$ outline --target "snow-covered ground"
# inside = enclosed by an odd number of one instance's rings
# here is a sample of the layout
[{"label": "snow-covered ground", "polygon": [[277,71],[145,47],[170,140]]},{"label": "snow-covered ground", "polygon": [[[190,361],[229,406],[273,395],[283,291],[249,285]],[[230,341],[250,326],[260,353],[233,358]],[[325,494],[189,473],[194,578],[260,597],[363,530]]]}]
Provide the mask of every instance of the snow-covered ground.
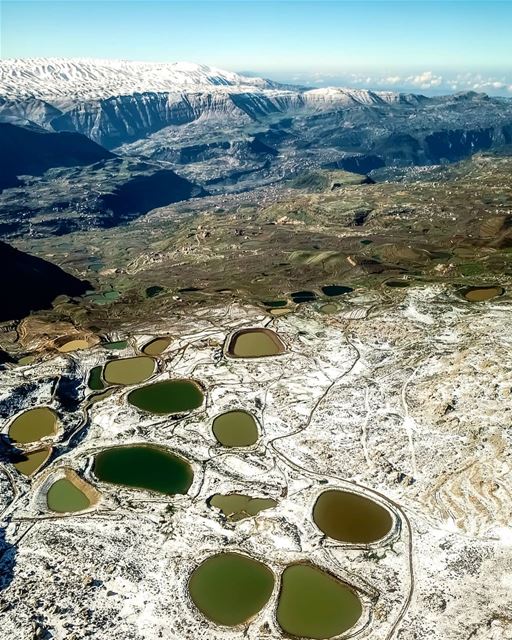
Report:
[{"label": "snow-covered ground", "polygon": [[[87,436],[29,483],[4,464],[0,476],[8,544],[16,546],[11,579],[0,595],[3,640],[29,637],[35,625],[49,630],[55,640],[90,637],[114,640],[281,639],[274,613],[282,569],[291,562],[309,560],[355,586],[365,606],[358,637],[374,640],[505,640],[511,638],[510,592],[512,520],[510,364],[510,299],[506,296],[486,303],[468,304],[437,285],[390,293],[384,305],[378,292],[345,296],[338,314],[326,317],[311,307],[272,321],[255,308],[239,307],[201,309],[182,318],[171,313],[156,326],[131,327],[131,346],[119,355],[131,355],[152,336],[170,333],[177,338],[161,358],[158,378],[195,377],[208,391],[202,408],[179,420],[142,415],[127,403],[125,387],[90,407]],[[194,567],[205,558],[222,550],[237,550],[262,560],[276,573],[276,585],[270,602],[247,628],[219,628],[202,617],[187,596],[187,580]],[[191,460],[196,477],[188,495],[171,498],[99,483],[91,473],[91,457],[103,446],[147,441],[168,447]],[[396,524],[388,537],[368,547],[347,547],[324,538],[311,519],[312,504],[322,489],[344,487],[372,497],[391,510]],[[49,379],[72,368],[84,375],[107,356],[99,346],[4,372],[3,398],[15,395],[28,381],[42,384],[25,400],[55,405],[70,430],[77,426],[82,416],[64,414],[56,402]],[[94,510],[61,518],[44,509],[45,480],[63,466],[71,468],[101,490],[102,498]],[[286,354],[259,360],[233,360],[223,357],[223,342],[235,328],[270,325],[287,345]],[[217,413],[240,407],[256,415],[262,434],[257,444],[246,450],[227,450],[215,442],[210,425]],[[235,491],[274,498],[279,505],[241,522],[231,524],[205,502],[214,493]]]}]

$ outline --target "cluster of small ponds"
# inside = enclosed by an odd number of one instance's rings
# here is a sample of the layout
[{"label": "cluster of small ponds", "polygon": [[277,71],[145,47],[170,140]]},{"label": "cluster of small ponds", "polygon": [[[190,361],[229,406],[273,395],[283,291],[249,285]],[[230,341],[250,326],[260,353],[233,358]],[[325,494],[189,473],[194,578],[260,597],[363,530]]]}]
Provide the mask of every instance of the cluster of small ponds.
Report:
[{"label": "cluster of small ponds", "polygon": [[[272,300],[266,300],[261,303],[271,315],[283,315],[291,311],[290,304],[292,303],[296,305],[305,303],[322,302],[319,311],[326,314],[331,314],[336,313],[339,309],[335,301],[328,302],[322,301],[321,297],[316,291],[310,290],[304,290],[291,293],[288,298]],[[504,294],[506,290],[502,287],[497,285],[484,285],[482,286],[476,286],[464,287],[459,290],[460,295],[466,300],[470,302],[479,302],[486,301]],[[337,284],[321,286],[321,295],[330,298],[336,298],[354,291],[352,287]],[[384,281],[383,286],[391,288],[406,288],[410,287],[413,281],[403,278],[399,279],[389,279]]]},{"label": "cluster of small ponds", "polygon": [[[327,638],[345,631],[357,623],[363,612],[363,603],[354,589],[319,567],[307,564],[290,564],[281,572],[276,618],[285,633],[300,637]],[[263,562],[239,553],[226,552],[211,556],[194,569],[188,583],[191,599],[204,616],[216,624],[234,626],[246,623],[261,611],[268,602],[278,582],[275,572]],[[140,385],[127,394],[128,402],[142,411],[159,415],[188,413],[204,404],[204,393],[199,383],[192,379],[165,380],[144,385],[158,370],[157,357],[172,343],[170,336],[153,340],[143,347],[141,356],[112,359],[90,371],[88,384],[92,391],[99,391],[118,385]],[[190,462],[159,445],[113,445],[94,454],[92,476],[98,482],[168,495],[186,494],[192,485],[194,474]],[[330,489],[317,496],[311,518],[323,535],[339,541],[364,545],[384,538],[392,530],[393,518],[386,508],[359,494]],[[47,444],[33,451],[24,451],[23,460],[14,463],[20,473],[31,477],[47,461],[51,451],[51,441],[59,433],[59,421],[56,413],[48,407],[37,407],[24,412],[11,421],[8,433],[13,444],[23,447],[42,440]],[[46,486],[46,502],[48,509],[60,514],[84,511],[95,506],[100,495],[96,489],[70,469],[61,470],[50,476]],[[236,409],[216,415],[211,426],[213,435],[220,446],[241,448],[256,445],[260,432],[255,416],[245,411]],[[270,329],[241,329],[231,337],[225,349],[226,356],[232,358],[259,358],[279,355],[285,351],[285,345],[279,336]],[[235,493],[213,494],[207,501],[210,507],[218,509],[229,522],[235,523],[277,506],[278,500]],[[126,343],[104,345],[110,350],[123,349]]]},{"label": "cluster of small ponds", "polygon": [[[262,302],[268,313],[275,316],[279,316],[291,312],[293,305],[317,302],[322,302],[322,297],[335,298],[353,292],[353,287],[336,284],[322,286],[319,292],[308,290],[297,291],[290,293],[287,298],[272,300],[266,300]],[[332,302],[323,303],[319,308],[320,312],[327,314],[338,312],[338,306]]]},{"label": "cluster of small ponds", "polygon": [[[330,638],[351,629],[361,617],[364,605],[355,589],[319,567],[308,563],[291,563],[278,575],[262,561],[239,553],[223,552],[209,557],[193,570],[188,583],[190,596],[199,611],[213,623],[231,627],[247,623],[265,607],[279,582],[275,619],[286,634],[304,638]],[[129,488],[156,492],[170,496],[187,493],[193,482],[193,469],[189,461],[158,445],[115,445],[94,455],[92,474],[96,481]],[[364,546],[382,542],[393,531],[394,517],[388,509],[374,500],[352,491],[329,489],[318,494],[312,508],[312,520],[324,537],[349,545]],[[21,474],[32,477],[46,462],[52,453],[52,441],[60,431],[57,413],[48,407],[35,407],[17,416],[10,424],[8,434],[13,444],[21,447],[21,454],[14,465]],[[159,415],[173,415],[187,413],[202,406],[205,392],[197,381],[190,379],[170,379],[138,386],[127,394],[128,402],[141,411]],[[149,380],[158,371],[158,357],[171,345],[172,337],[164,336],[152,340],[142,348],[142,355],[108,360],[105,364],[90,370],[88,387],[97,393],[116,386],[139,385]],[[46,491],[46,506],[56,513],[74,513],[92,508],[99,500],[100,492],[69,468],[54,477]],[[249,412],[235,409],[214,417],[211,430],[220,446],[241,448],[256,445],[260,434],[257,421]],[[232,335],[223,353],[230,358],[258,358],[276,356],[285,351],[285,344],[276,333],[268,329],[241,329]],[[212,495],[207,502],[209,506],[219,509],[225,519],[235,523],[277,506],[277,500],[234,493]],[[501,287],[470,287],[461,293],[469,301],[483,301],[505,293]],[[325,295],[341,295],[346,292],[337,287],[326,287]],[[125,349],[127,342],[104,344],[110,350]],[[307,299],[307,292],[298,292],[297,298]],[[37,442],[37,449],[29,450]]]}]

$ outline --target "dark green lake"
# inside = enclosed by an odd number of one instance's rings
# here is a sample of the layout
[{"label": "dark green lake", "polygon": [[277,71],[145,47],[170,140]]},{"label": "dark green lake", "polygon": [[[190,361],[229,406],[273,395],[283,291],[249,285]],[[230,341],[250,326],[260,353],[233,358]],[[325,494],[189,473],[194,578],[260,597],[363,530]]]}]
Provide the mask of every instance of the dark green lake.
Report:
[{"label": "dark green lake", "polygon": [[96,366],[91,369],[89,375],[88,382],[88,386],[91,390],[98,391],[105,389],[106,387],[102,379],[102,372],[103,366]]},{"label": "dark green lake", "polygon": [[246,622],[255,616],[267,603],[272,593],[274,585],[274,575],[264,564],[246,556],[235,553],[223,553],[209,558],[196,568],[192,574],[189,583],[189,590],[191,598],[198,609],[210,620],[220,625],[233,626]]},{"label": "dark green lake", "polygon": [[164,291],[164,288],[160,286],[156,285],[148,287],[145,291],[145,294],[147,298],[152,298],[158,295]]},{"label": "dark green lake", "polygon": [[347,286],[337,285],[327,285],[322,287],[322,291],[325,295],[330,297],[339,296],[353,291],[353,288]]},{"label": "dark green lake", "polygon": [[317,297],[314,291],[298,291],[291,294],[292,300],[297,304],[314,301]]},{"label": "dark green lake", "polygon": [[134,446],[122,446],[106,449],[95,456],[93,472],[100,481],[129,487],[149,490],[169,495],[178,494],[186,494],[193,481],[193,473],[192,468],[187,461],[161,448],[152,446],[138,445]]},{"label": "dark green lake", "polygon": [[135,389],[128,396],[128,401],[133,405],[142,410],[157,414],[167,414],[188,412],[201,406],[204,399],[203,393],[199,386],[192,380],[181,379],[177,380],[168,380],[159,382]]},{"label": "dark green lake", "polygon": [[128,344],[126,340],[121,340],[123,341],[116,341],[112,342],[102,343],[102,345],[105,349],[114,350],[121,350],[126,348]]}]

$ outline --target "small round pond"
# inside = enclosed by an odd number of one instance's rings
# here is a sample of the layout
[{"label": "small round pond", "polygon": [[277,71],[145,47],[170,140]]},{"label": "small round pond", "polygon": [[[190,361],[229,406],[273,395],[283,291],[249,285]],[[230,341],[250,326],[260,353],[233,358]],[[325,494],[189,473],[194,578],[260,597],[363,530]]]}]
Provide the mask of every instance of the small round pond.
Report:
[{"label": "small round pond", "polygon": [[253,358],[273,356],[277,355],[285,351],[284,345],[278,335],[274,332],[268,329],[260,328],[244,329],[237,332],[231,337],[227,352],[229,356],[237,358]]},{"label": "small round pond", "polygon": [[47,436],[54,435],[57,431],[57,417],[54,411],[47,407],[38,407],[26,411],[20,415],[11,423],[8,434],[10,439],[14,442],[23,444],[35,442]]},{"label": "small round pond", "polygon": [[329,490],[324,492],[318,497],[313,510],[313,519],[315,523],[324,534],[332,538],[343,542],[357,544],[368,544],[376,541],[387,535],[392,528],[393,520],[390,512],[378,503],[366,497],[356,493],[338,490]]},{"label": "small round pond", "polygon": [[327,315],[331,315],[337,313],[339,309],[337,305],[332,303],[328,303],[323,305],[319,308],[320,312]]},{"label": "small round pond", "polygon": [[189,592],[193,602],[205,617],[220,625],[235,626],[251,620],[267,603],[272,593],[274,585],[274,577],[271,571],[264,564],[246,556],[235,553],[224,553],[211,557],[206,560],[194,570],[189,581]]},{"label": "small round pond", "polygon": [[168,495],[181,494],[186,494],[192,484],[193,478],[192,468],[187,461],[159,447],[142,445],[120,446],[104,450],[95,456],[93,471],[95,476],[101,481],[133,488],[149,490]]},{"label": "small round pond", "polygon": [[216,417],[213,422],[212,429],[214,436],[221,445],[228,447],[245,447],[254,445],[258,439],[258,427],[255,419],[250,413],[240,410],[234,410],[222,414]]},{"label": "small round pond", "polygon": [[204,395],[198,384],[194,380],[181,379],[158,382],[136,389],[129,393],[128,400],[132,405],[142,410],[157,414],[173,414],[191,411],[201,406],[204,399]]},{"label": "small round pond", "polygon": [[172,337],[162,337],[156,338],[152,340],[143,347],[142,351],[148,356],[157,356],[164,352],[172,342]]},{"label": "small round pond", "polygon": [[208,500],[208,504],[221,510],[224,515],[229,521],[234,522],[256,515],[260,512],[277,506],[277,501],[270,498],[255,498],[243,494],[233,493],[228,495],[219,494],[215,494]]},{"label": "small round pond", "polygon": [[92,503],[91,499],[69,478],[65,477],[57,480],[50,487],[47,494],[47,504],[49,509],[55,512],[62,513],[68,513],[81,511],[90,507]]},{"label": "small round pond", "polygon": [[296,637],[318,639],[328,639],[343,633],[354,626],[362,615],[362,605],[360,599],[352,589],[337,579],[316,567],[305,564],[296,564],[287,567],[283,572],[277,610],[277,620],[284,632]]},{"label": "small round pond", "polygon": [[502,295],[505,293],[505,288],[498,286],[482,286],[478,287],[476,286],[474,287],[469,287],[463,290],[462,294],[464,298],[468,301],[473,302],[480,302],[489,300]]},{"label": "small round pond", "polygon": [[118,384],[125,385],[138,384],[145,381],[152,376],[155,370],[155,362],[152,357],[144,356],[139,356],[135,357],[125,358],[107,362],[104,368],[103,375],[104,380],[110,384]]}]

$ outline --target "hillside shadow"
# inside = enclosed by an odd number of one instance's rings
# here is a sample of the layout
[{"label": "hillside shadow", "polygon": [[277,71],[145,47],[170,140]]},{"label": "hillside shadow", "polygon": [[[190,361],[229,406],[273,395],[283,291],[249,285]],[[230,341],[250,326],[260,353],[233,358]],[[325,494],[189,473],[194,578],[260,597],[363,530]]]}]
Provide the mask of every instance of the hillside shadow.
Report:
[{"label": "hillside shadow", "polygon": [[17,547],[6,540],[5,528],[0,528],[0,591],[6,589],[12,581],[14,576],[14,567],[16,563],[16,559]]}]

